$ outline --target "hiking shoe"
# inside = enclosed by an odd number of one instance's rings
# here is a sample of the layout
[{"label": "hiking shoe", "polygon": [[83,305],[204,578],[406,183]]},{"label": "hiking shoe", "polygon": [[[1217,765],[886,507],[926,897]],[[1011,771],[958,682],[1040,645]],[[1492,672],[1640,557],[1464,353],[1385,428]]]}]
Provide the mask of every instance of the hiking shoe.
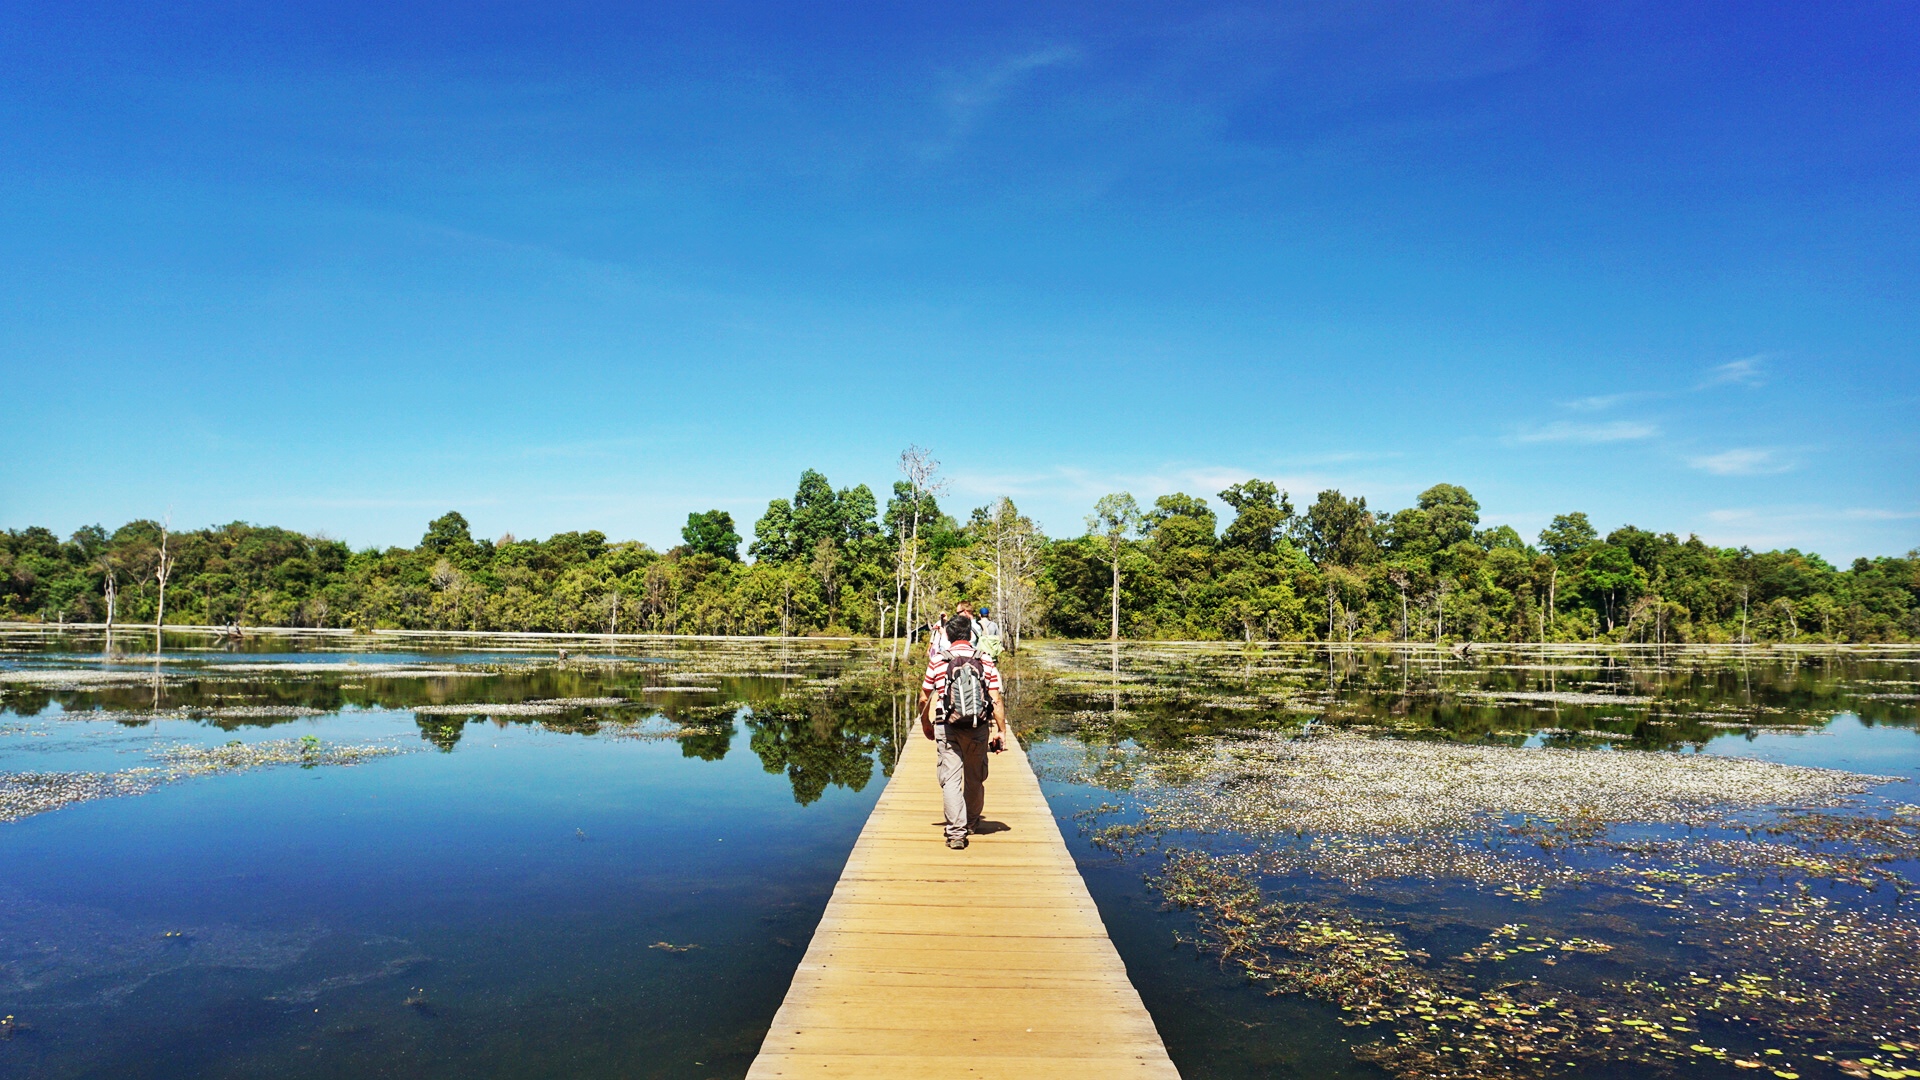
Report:
[{"label": "hiking shoe", "polygon": [[964,837],[948,838],[947,845],[951,850],[965,850],[968,846],[968,839]]}]

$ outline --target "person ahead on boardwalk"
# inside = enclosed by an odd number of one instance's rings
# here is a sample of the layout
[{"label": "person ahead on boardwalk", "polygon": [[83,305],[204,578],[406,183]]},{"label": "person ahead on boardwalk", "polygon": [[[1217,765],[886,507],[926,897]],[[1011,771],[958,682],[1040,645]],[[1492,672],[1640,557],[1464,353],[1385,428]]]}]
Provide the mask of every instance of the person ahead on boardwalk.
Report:
[{"label": "person ahead on boardwalk", "polygon": [[918,709],[924,736],[937,744],[936,772],[942,791],[947,847],[957,850],[967,848],[969,835],[979,826],[984,805],[984,785],[988,772],[988,754],[1005,746],[1010,739],[1000,674],[995,664],[974,649],[972,621],[958,614],[946,625],[947,648],[929,661],[922,683]]},{"label": "person ahead on boardwalk", "polygon": [[949,621],[947,613],[942,609],[937,618],[928,626],[928,656],[930,661],[946,650],[948,643],[946,626]]},{"label": "person ahead on boardwalk", "polygon": [[1007,649],[1000,625],[991,618],[991,609],[983,605],[975,622],[976,632],[976,648],[986,657],[996,662]]}]

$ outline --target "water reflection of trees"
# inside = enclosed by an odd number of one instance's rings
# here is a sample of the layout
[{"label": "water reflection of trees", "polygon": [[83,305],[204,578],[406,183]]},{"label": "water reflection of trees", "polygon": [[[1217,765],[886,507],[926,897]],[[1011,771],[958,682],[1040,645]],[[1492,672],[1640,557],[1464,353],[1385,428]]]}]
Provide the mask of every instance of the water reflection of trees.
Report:
[{"label": "water reflection of trees", "polygon": [[[1702,746],[1715,738],[1750,737],[1745,725],[1817,728],[1838,714],[1851,713],[1870,725],[1920,727],[1912,661],[1845,655],[1698,654],[1681,650],[1635,653],[1475,649],[1470,657],[1389,649],[1281,647],[1181,649],[1141,644],[1123,646],[1115,668],[1105,649],[1065,647],[1065,669],[1035,680],[1036,711],[1052,725],[1100,743],[1132,740],[1152,748],[1241,728],[1300,725],[1312,718],[1462,740],[1518,743],[1543,728],[1566,732],[1550,739],[1556,745],[1612,744],[1648,749]],[[1499,700],[1500,692],[1623,695],[1653,700],[1632,706],[1595,702]],[[1598,729],[1608,741],[1577,734]]]},{"label": "water reflection of trees", "polygon": [[880,748],[876,739],[800,712],[782,710],[762,716],[757,715],[747,721],[751,732],[749,744],[768,773],[786,773],[796,801],[804,806],[818,800],[830,784],[861,791],[873,776],[873,752]]},{"label": "water reflection of trees", "polygon": [[681,706],[662,710],[661,715],[680,727],[676,737],[680,744],[683,757],[708,761],[721,761],[730,750],[738,717],[747,704],[743,701],[729,701],[723,703],[694,706]]},{"label": "water reflection of trees", "polygon": [[422,739],[443,752],[452,752],[460,740],[466,725],[480,717],[462,717],[417,715],[414,720],[420,730]]},{"label": "water reflection of trees", "polygon": [[[432,678],[383,678],[377,673],[304,674],[295,669],[287,677],[215,678],[170,671],[158,713],[147,687],[112,685],[67,691],[20,685],[9,688],[3,704],[16,715],[33,717],[56,705],[71,713],[94,713],[140,727],[163,715],[191,719],[224,730],[269,728],[351,708],[401,712],[425,706],[466,705],[452,714],[414,713],[421,739],[443,753],[455,750],[472,722],[490,720],[505,725],[537,725],[549,731],[589,735],[658,718],[681,730],[673,733],[686,758],[721,761],[732,749],[736,714],[744,714],[753,750],[769,772],[788,775],[797,802],[812,804],[832,785],[860,791],[873,779],[876,754],[891,763],[905,694],[878,671],[842,673],[822,685],[755,677],[718,678],[719,694],[667,693],[619,705],[597,705],[542,715],[505,715],[500,706],[575,698],[640,695],[639,676],[549,669],[457,674]],[[260,715],[221,715],[220,709],[263,710]],[[266,712],[273,709],[304,710],[308,715]]]},{"label": "water reflection of trees", "polygon": [[734,726],[730,723],[722,728],[705,729],[680,735],[678,740],[684,757],[710,761],[718,761],[724,758],[730,749],[734,733]]},{"label": "water reflection of trees", "polygon": [[884,773],[890,773],[894,756],[897,700],[883,678],[871,677],[849,682],[830,690],[803,690],[755,710],[747,718],[749,745],[768,773],[786,773],[796,801],[804,806],[818,800],[830,785],[861,792],[872,779],[877,757]]}]

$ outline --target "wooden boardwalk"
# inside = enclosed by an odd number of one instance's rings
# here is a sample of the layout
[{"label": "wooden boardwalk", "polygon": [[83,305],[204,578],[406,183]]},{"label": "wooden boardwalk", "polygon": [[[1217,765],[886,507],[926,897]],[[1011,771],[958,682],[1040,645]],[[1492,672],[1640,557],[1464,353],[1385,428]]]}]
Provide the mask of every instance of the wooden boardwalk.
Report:
[{"label": "wooden boardwalk", "polygon": [[984,818],[1006,828],[975,837],[967,851],[950,851],[943,844],[933,746],[915,733],[861,834],[748,1078],[1054,1078],[1179,1077],[1073,862],[1022,749],[993,755]]}]

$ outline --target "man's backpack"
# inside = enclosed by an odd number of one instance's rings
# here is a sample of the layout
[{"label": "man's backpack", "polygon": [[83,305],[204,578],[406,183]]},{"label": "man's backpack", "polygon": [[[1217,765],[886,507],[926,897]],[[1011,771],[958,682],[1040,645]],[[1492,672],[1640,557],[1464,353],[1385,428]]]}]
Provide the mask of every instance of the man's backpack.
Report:
[{"label": "man's backpack", "polygon": [[942,702],[944,722],[949,725],[961,727],[974,727],[988,721],[991,717],[992,705],[985,673],[985,660],[977,654],[963,657],[947,653],[947,680]]}]

